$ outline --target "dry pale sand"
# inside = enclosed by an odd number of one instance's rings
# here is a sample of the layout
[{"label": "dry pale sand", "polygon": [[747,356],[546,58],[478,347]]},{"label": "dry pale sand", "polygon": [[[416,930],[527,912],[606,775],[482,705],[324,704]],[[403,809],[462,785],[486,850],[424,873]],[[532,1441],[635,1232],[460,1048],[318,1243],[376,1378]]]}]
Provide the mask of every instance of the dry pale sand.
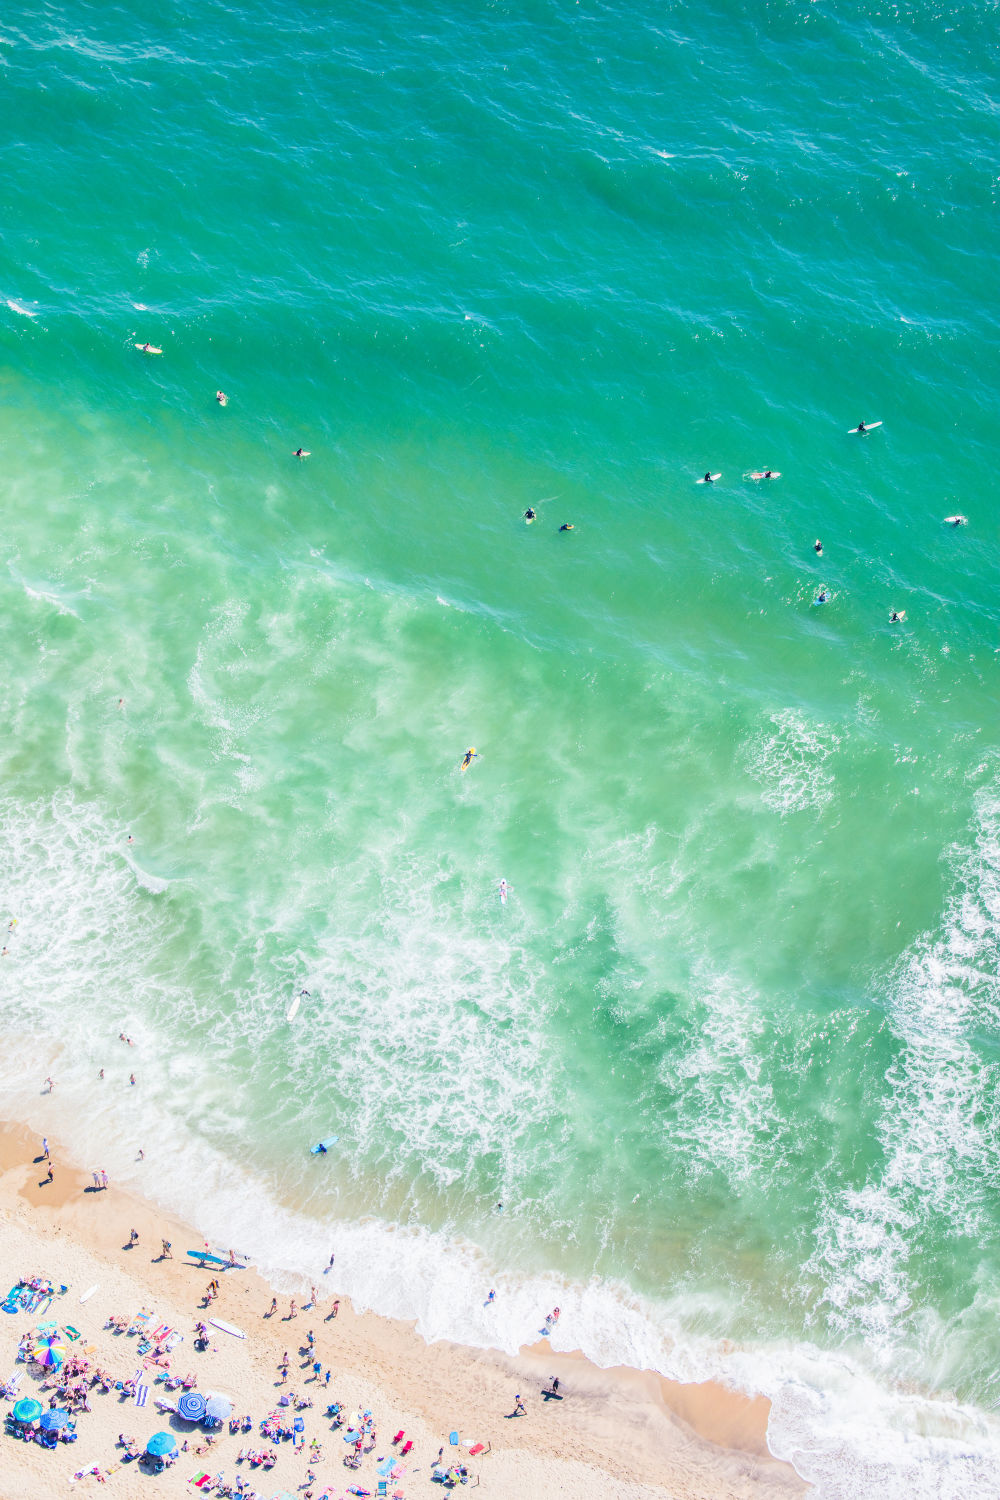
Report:
[{"label": "dry pale sand", "polygon": [[[429,1469],[453,1428],[464,1442],[483,1441],[492,1450],[469,1462],[481,1485],[501,1500],[531,1500],[537,1496],[618,1497],[642,1500],[791,1500],[807,1490],[790,1466],[771,1457],[765,1442],[768,1404],[713,1385],[681,1386],[635,1370],[600,1370],[579,1356],[557,1355],[541,1344],[515,1357],[443,1343],[428,1346],[409,1325],[353,1311],[345,1300],[335,1321],[323,1321],[337,1293],[334,1273],[324,1279],[319,1306],[286,1321],[288,1298],[280,1298],[278,1315],[267,1320],[272,1291],[253,1271],[226,1270],[217,1303],[203,1313],[200,1302],[212,1274],[185,1258],[204,1237],[112,1185],[106,1192],[90,1192],[91,1176],[68,1165],[68,1156],[50,1140],[56,1180],[43,1186],[38,1137],[15,1125],[0,1128],[0,1298],[19,1277],[40,1274],[69,1287],[45,1316],[77,1327],[94,1360],[118,1379],[132,1378],[140,1364],[135,1339],[103,1328],[109,1314],[131,1315],[145,1307],[185,1336],[171,1358],[174,1372],[196,1372],[199,1390],[225,1393],[257,1422],[276,1406],[278,1359],[285,1349],[292,1355],[290,1389],[310,1395],[309,1364],[299,1352],[309,1328],[316,1332],[318,1357],[334,1374],[305,1416],[305,1437],[323,1443],[313,1493],[341,1497],[350,1483],[376,1492],[375,1463],[400,1427],[414,1443],[401,1479],[388,1487],[412,1497],[442,1494]],[[270,1474],[236,1465],[237,1453],[252,1439],[225,1433],[202,1457],[193,1454],[202,1430],[158,1414],[152,1402],[161,1390],[148,1371],[149,1401],[144,1409],[115,1395],[91,1395],[92,1412],[78,1418],[79,1441],[50,1451],[2,1436],[0,1500],[98,1490],[93,1476],[71,1485],[73,1471],[97,1463],[108,1476],[99,1493],[108,1497],[196,1495],[189,1480],[203,1469],[232,1481],[240,1471],[260,1498],[304,1489],[307,1460],[284,1442]],[[325,1403],[335,1398],[350,1411],[368,1406],[375,1416],[379,1442],[356,1475],[342,1465],[347,1446],[323,1417]],[[159,1477],[120,1463],[116,1442],[120,1431],[144,1441],[160,1428],[174,1431],[192,1450]],[[0,1380],[12,1374],[18,1338],[37,1321],[26,1313],[0,1314]],[[245,1341],[218,1332],[205,1354],[193,1351],[194,1319],[216,1315],[246,1331]],[[558,1373],[566,1399],[543,1401],[541,1384]],[[523,1394],[528,1415],[509,1419],[515,1391]],[[33,1394],[37,1378],[26,1369],[18,1395]],[[174,1260],[158,1260],[161,1237],[173,1241]],[[96,1283],[99,1290],[82,1306],[79,1295]],[[140,1233],[137,1247],[125,1249],[132,1227]]]}]

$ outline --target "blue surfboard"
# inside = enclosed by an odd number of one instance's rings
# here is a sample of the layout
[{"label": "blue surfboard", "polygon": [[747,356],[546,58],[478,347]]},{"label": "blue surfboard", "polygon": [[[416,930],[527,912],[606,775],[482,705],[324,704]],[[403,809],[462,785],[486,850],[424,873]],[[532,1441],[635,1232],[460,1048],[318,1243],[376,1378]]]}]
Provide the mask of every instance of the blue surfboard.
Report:
[{"label": "blue surfboard", "polygon": [[324,1154],[334,1145],[339,1141],[339,1136],[334,1135],[319,1142],[311,1147],[311,1154],[317,1155]]}]

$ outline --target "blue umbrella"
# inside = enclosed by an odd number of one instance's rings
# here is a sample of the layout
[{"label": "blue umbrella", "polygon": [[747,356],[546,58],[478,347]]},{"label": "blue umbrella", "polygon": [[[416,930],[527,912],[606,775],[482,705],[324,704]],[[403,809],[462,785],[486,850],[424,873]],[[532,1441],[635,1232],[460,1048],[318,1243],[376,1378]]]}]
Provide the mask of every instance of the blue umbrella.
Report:
[{"label": "blue umbrella", "polygon": [[206,1402],[205,1413],[207,1417],[220,1421],[227,1420],[232,1413],[232,1403],[227,1399],[221,1396],[213,1396]]},{"label": "blue umbrella", "polygon": [[62,1409],[53,1409],[44,1412],[40,1420],[40,1428],[44,1431],[56,1431],[66,1426],[69,1422],[69,1413]]},{"label": "blue umbrella", "polygon": [[31,1422],[37,1419],[42,1413],[42,1407],[40,1403],[32,1398],[22,1398],[13,1406],[13,1416],[17,1422]]},{"label": "blue umbrella", "polygon": [[176,1440],[171,1434],[161,1431],[153,1435],[146,1444],[146,1453],[154,1457],[166,1456],[176,1450],[177,1446]]},{"label": "blue umbrella", "polygon": [[177,1406],[178,1414],[187,1421],[196,1422],[201,1420],[205,1413],[206,1407],[205,1397],[200,1393],[195,1391],[185,1391],[178,1400]]}]

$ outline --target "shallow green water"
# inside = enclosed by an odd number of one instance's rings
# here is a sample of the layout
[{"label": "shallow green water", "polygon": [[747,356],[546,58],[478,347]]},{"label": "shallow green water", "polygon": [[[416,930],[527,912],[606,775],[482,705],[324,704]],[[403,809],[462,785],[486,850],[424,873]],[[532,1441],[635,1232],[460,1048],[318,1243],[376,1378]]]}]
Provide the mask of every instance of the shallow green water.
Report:
[{"label": "shallow green water", "polygon": [[[426,1334],[517,1346],[560,1301],[555,1344],[688,1376],[719,1372],[775,1397],[772,1441],[829,1495],[989,1493],[996,1358],[1000,796],[996,579],[996,10],[983,6],[450,6],[381,6],[357,15],[278,1],[239,8],[53,6],[0,29],[9,148],[0,257],[4,530],[2,878],[14,928],[2,974],[8,1100],[224,1237],[235,1234],[275,1278],[315,1274],[335,1241],[342,1284],[360,1303],[418,1318]],[[332,1132],[339,1152],[318,1164],[304,1147]],[[34,1086],[53,1067],[61,1085],[49,1104]],[[483,1282],[503,1287],[496,1309],[481,1309]]]}]

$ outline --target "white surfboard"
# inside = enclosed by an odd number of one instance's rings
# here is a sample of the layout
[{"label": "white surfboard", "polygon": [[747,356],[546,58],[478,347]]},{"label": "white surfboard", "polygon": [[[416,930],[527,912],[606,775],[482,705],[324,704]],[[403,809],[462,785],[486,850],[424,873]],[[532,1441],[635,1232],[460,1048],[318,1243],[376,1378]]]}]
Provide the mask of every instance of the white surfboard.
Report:
[{"label": "white surfboard", "polygon": [[855,427],[848,429],[848,433],[863,433],[877,429],[883,425],[882,420],[870,423],[865,423],[864,428]]},{"label": "white surfboard", "polygon": [[710,479],[700,478],[695,482],[698,484],[705,484],[705,483],[718,481],[722,477],[721,472],[710,475]]},{"label": "white surfboard", "polygon": [[158,355],[163,353],[162,348],[135,342],[135,348],[140,351],[149,354],[154,354]]},{"label": "white surfboard", "polygon": [[773,480],[781,477],[781,471],[775,471],[765,472],[763,471],[752,471],[749,476],[752,480],[758,481],[761,480]]},{"label": "white surfboard", "polygon": [[956,527],[968,524],[968,518],[960,514],[956,514],[944,518],[944,523]]},{"label": "white surfboard", "polygon": [[246,1335],[242,1330],[222,1320],[212,1318],[208,1320],[212,1325],[220,1330],[240,1339],[245,1339]]},{"label": "white surfboard", "polygon": [[79,1301],[82,1304],[87,1302],[97,1291],[99,1287],[99,1284],[93,1284],[85,1293],[80,1296]]},{"label": "white surfboard", "polygon": [[499,890],[499,898],[502,905],[507,905],[507,885],[506,880],[501,880]]},{"label": "white surfboard", "polygon": [[286,1020],[290,1022],[295,1018],[300,1006],[301,997],[297,995],[292,1001],[288,1009],[286,1016]]}]

